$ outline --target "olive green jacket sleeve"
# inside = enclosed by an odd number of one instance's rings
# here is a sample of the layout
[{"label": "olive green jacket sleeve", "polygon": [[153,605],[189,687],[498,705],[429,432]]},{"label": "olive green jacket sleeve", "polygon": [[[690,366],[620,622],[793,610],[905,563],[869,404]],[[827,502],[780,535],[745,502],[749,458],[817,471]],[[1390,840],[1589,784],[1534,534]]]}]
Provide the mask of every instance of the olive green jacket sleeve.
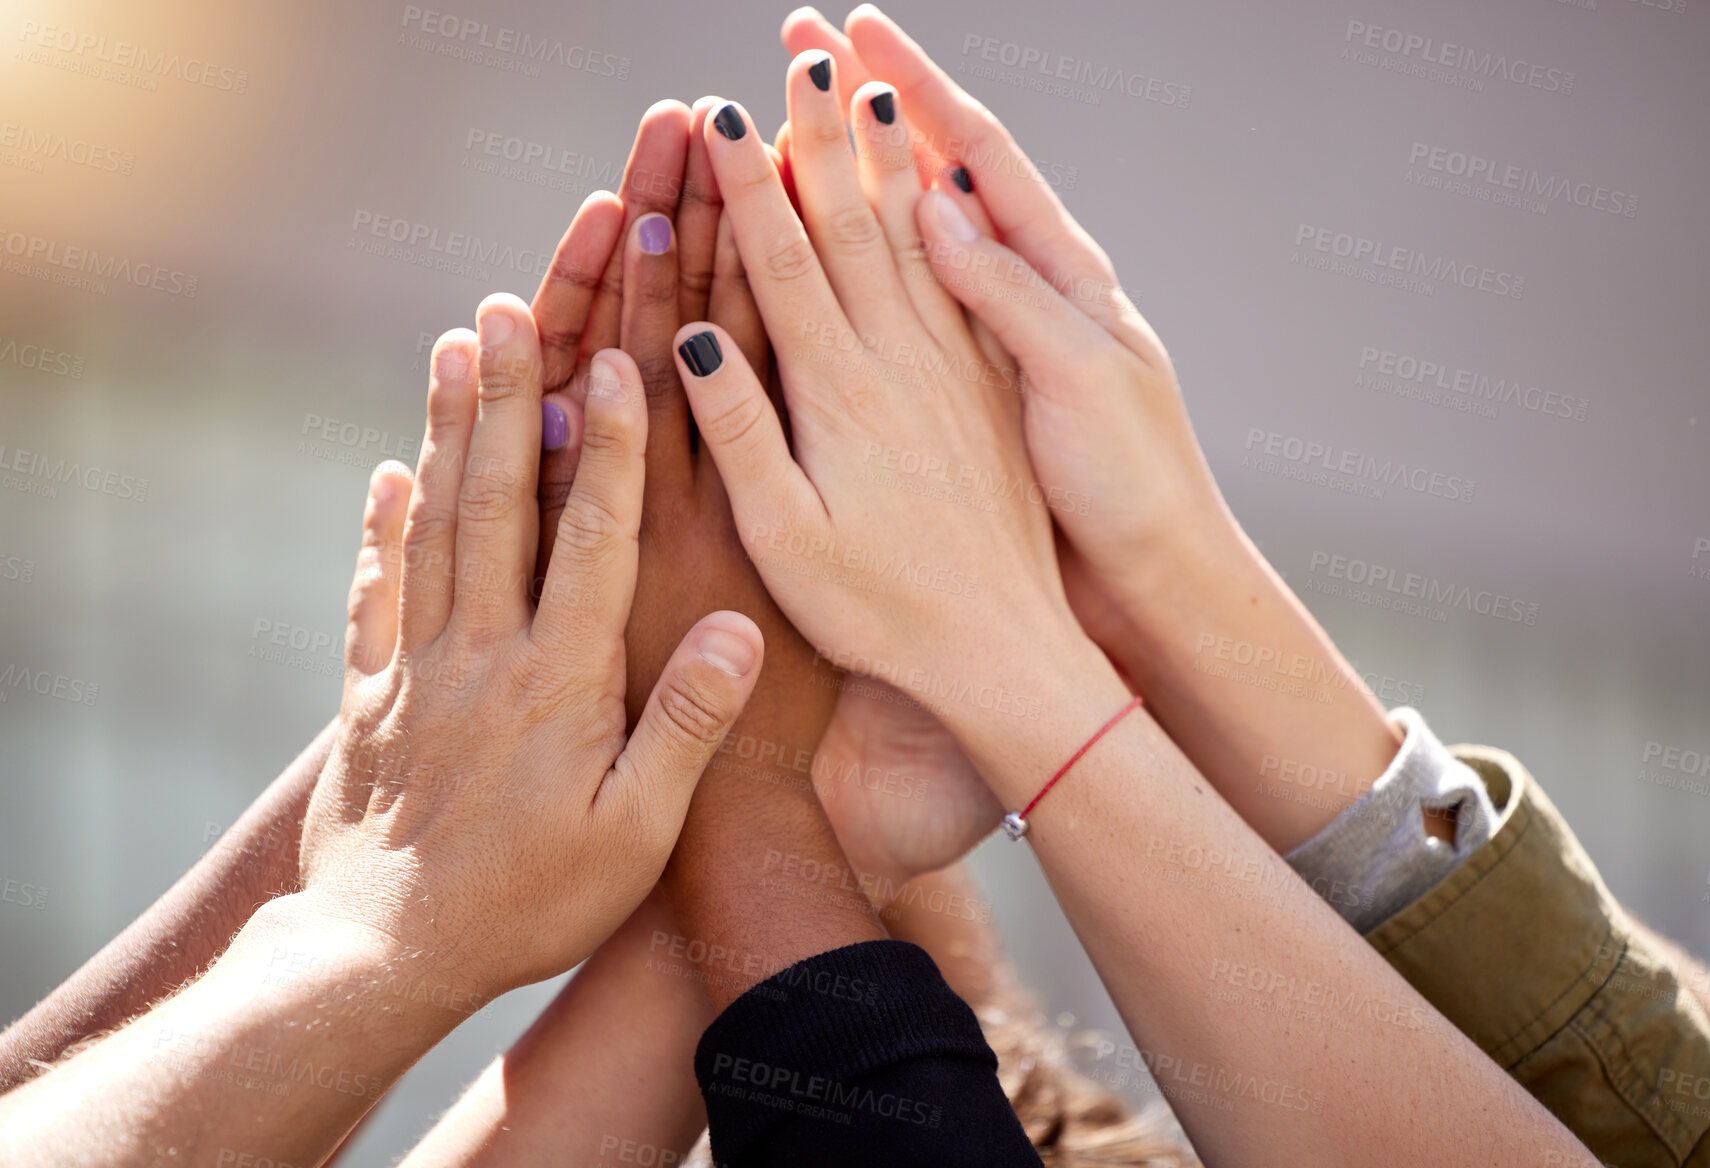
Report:
[{"label": "olive green jacket sleeve", "polygon": [[1710,1019],[1654,949],[1636,933],[1561,815],[1518,760],[1502,750],[1460,745],[1451,751],[1482,777],[1498,816],[1492,837],[1443,881],[1367,934],[1367,939],[1419,992],[1561,1120],[1604,1162],[1626,1168],[1710,1168]]}]

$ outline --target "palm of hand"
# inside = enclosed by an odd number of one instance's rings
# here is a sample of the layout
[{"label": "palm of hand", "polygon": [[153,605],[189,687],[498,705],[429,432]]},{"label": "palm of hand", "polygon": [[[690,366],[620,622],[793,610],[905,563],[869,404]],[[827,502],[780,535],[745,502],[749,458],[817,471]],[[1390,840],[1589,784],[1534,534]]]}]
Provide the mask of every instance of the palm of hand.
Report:
[{"label": "palm of hand", "polygon": [[930,713],[884,682],[850,676],[846,680],[814,766],[815,784],[824,807],[851,862],[866,872],[909,876],[942,868],[964,855],[997,825],[1003,810],[949,731]]}]

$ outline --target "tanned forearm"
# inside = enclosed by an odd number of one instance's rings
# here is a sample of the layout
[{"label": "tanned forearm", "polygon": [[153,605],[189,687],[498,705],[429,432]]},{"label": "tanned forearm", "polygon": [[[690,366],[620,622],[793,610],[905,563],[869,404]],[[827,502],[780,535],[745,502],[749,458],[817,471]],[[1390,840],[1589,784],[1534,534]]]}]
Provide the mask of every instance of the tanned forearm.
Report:
[{"label": "tanned forearm", "polygon": [[336,719],[321,731],[224,834],[161,898],[33,1009],[0,1034],[0,1093],[9,1090],[51,1065],[77,1044],[122,1025],[206,970],[261,904],[296,889],[301,825],[311,792],[329,751],[337,725]]},{"label": "tanned forearm", "polygon": [[437,954],[402,946],[387,934],[324,915],[303,892],[273,900],[257,911],[209,971],[184,991],[54,1069],[0,1098],[0,1162],[42,1168],[98,1163],[119,1168],[141,1168],[162,1163],[211,1164],[227,1152],[293,1164],[320,1164],[404,1071],[486,997],[484,984],[469,990],[459,979],[461,971],[434,965]]},{"label": "tanned forearm", "polygon": [[907,882],[901,894],[880,914],[893,938],[917,944],[928,952],[951,988],[975,1009],[1018,991],[1019,981],[991,918],[991,909],[967,864],[959,862],[938,871],[922,874]]},{"label": "tanned forearm", "polygon": [[612,1163],[679,1164],[705,1127],[705,1113],[693,1071],[694,1048],[713,1015],[693,968],[668,956],[679,930],[669,905],[657,890],[578,972],[523,1036],[493,1062],[403,1162],[403,1168],[549,1168]]},{"label": "tanned forearm", "polygon": [[[776,760],[736,766],[715,758],[697,789],[663,882],[682,930],[682,944],[670,956],[692,962],[700,969],[712,1008],[719,1011],[751,987],[797,961],[847,945],[886,936],[860,885],[861,874],[852,872],[807,776],[790,762],[796,753],[787,749],[768,751]],[[817,743],[830,716],[831,689],[811,683],[797,694],[757,694],[732,736],[735,740],[779,744]]]}]

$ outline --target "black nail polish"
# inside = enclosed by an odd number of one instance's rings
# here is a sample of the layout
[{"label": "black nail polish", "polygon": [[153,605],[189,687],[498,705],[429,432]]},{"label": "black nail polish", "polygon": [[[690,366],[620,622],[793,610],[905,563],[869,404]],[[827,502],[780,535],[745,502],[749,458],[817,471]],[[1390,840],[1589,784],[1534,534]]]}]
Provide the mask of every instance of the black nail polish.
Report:
[{"label": "black nail polish", "polygon": [[808,67],[808,74],[814,85],[822,92],[828,91],[831,83],[831,58],[828,57]]},{"label": "black nail polish", "polygon": [[972,193],[973,187],[971,176],[965,167],[959,166],[952,171],[951,178],[956,186],[965,193]]},{"label": "black nail polish", "polygon": [[895,111],[894,94],[890,92],[882,92],[870,98],[869,105],[875,117],[882,123],[888,125],[893,123],[895,119]]},{"label": "black nail polish", "polygon": [[716,335],[710,331],[704,331],[691,336],[680,345],[678,350],[688,368],[698,377],[704,378],[717,371],[722,366],[723,354]]},{"label": "black nail polish", "polygon": [[726,138],[733,141],[741,139],[746,134],[746,126],[735,104],[725,104],[714,117],[714,124],[719,133]]}]

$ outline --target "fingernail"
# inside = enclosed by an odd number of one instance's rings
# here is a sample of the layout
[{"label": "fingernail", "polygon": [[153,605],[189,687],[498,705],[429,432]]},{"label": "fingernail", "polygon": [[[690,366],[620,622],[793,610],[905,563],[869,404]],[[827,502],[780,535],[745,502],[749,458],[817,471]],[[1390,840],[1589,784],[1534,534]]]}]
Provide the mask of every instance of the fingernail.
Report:
[{"label": "fingernail", "polygon": [[809,67],[808,74],[816,88],[823,92],[828,91],[831,83],[831,58],[828,56]]},{"label": "fingernail", "polygon": [[483,347],[493,347],[504,343],[509,340],[515,331],[515,321],[510,313],[502,310],[494,310],[482,314],[477,320],[477,330],[480,342]]},{"label": "fingernail", "polygon": [[875,117],[882,123],[888,125],[893,123],[895,119],[895,95],[891,92],[885,92],[873,95],[869,100],[869,105]]},{"label": "fingernail", "polygon": [[679,347],[679,352],[691,372],[702,378],[709,376],[721,367],[723,360],[722,351],[716,335],[710,331],[703,331],[688,338]]},{"label": "fingernail", "polygon": [[702,631],[698,639],[697,650],[699,656],[713,666],[734,677],[745,677],[754,667],[756,660],[755,650],[747,640],[719,628],[710,628]]},{"label": "fingernail", "polygon": [[964,243],[974,243],[979,237],[979,232],[953,200],[940,192],[932,192],[938,204],[938,214],[942,227],[955,239]]},{"label": "fingernail", "polygon": [[407,476],[409,472],[402,464],[394,460],[387,460],[376,467],[371,475],[370,495],[377,508],[389,508],[396,502],[403,489],[398,480]]},{"label": "fingernail", "polygon": [[622,400],[624,396],[622,380],[615,366],[604,355],[597,355],[590,364],[587,396],[618,400]]},{"label": "fingernail", "polygon": [[965,193],[972,193],[973,187],[971,176],[965,167],[959,166],[952,171],[951,178],[955,185]]},{"label": "fingernail", "polygon": [[436,356],[434,373],[438,380],[445,383],[460,383],[468,380],[470,373],[470,365],[462,346],[450,345],[441,349]]},{"label": "fingernail", "polygon": [[544,449],[550,452],[560,450],[567,444],[569,435],[568,419],[563,410],[555,403],[542,401],[542,444]]},{"label": "fingernail", "polygon": [[650,255],[663,254],[670,246],[672,235],[671,221],[661,214],[652,214],[642,218],[638,225],[638,238],[643,252]]},{"label": "fingernail", "polygon": [[728,103],[719,110],[714,119],[715,127],[722,136],[733,141],[741,139],[746,134],[746,126],[735,104]]}]

